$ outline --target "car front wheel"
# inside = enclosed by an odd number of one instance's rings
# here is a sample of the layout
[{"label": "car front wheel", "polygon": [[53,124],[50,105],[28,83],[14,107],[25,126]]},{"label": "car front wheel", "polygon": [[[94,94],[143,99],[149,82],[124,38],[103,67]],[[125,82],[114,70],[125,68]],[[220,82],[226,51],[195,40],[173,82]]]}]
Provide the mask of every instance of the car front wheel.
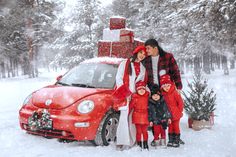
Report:
[{"label": "car front wheel", "polygon": [[109,145],[109,143],[116,140],[116,133],[119,120],[119,114],[117,113],[112,112],[108,112],[103,119],[99,126],[94,143],[96,145],[105,145],[105,146]]}]

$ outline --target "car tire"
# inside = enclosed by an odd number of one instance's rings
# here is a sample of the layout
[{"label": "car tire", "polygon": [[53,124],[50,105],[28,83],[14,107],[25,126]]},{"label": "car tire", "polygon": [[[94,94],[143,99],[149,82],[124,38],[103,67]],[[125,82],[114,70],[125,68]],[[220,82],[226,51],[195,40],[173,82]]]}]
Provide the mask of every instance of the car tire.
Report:
[{"label": "car tire", "polygon": [[116,141],[116,133],[119,120],[119,114],[114,112],[108,112],[104,117],[101,123],[100,124],[94,140],[93,143],[98,146],[108,146],[110,142],[115,141]]}]

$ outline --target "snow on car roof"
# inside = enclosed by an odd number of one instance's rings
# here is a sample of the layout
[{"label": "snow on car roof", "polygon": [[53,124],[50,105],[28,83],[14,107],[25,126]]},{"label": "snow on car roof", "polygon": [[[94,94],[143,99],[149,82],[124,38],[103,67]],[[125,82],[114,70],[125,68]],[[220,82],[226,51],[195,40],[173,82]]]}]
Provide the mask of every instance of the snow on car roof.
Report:
[{"label": "snow on car roof", "polygon": [[110,57],[94,57],[96,58],[88,59],[82,62],[83,63],[100,63],[115,64],[119,64],[123,59],[124,61],[124,58],[120,58]]}]

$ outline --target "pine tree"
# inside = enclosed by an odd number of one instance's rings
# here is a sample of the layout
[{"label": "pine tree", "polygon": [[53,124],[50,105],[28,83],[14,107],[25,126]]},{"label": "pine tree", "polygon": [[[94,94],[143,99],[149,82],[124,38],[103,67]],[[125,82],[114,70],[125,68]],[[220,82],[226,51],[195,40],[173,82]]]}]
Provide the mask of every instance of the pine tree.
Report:
[{"label": "pine tree", "polygon": [[[40,51],[41,47],[46,43],[53,39],[56,33],[53,30],[52,24],[56,17],[55,14],[55,9],[58,4],[53,2],[49,2],[44,0],[20,0],[14,1],[0,0],[0,39],[0,69],[2,77],[6,77],[6,72],[8,77],[14,77],[18,75],[22,72],[23,75],[29,75],[29,77],[37,77],[38,71],[38,65],[42,63],[40,60],[39,55],[43,55],[44,52]],[[45,54],[48,54],[48,51],[45,51]]]},{"label": "pine tree", "polygon": [[57,39],[51,47],[53,50],[57,50],[58,52],[55,57],[51,65],[68,68],[71,68],[79,63],[85,59],[94,57],[97,50],[97,42],[101,32],[102,32],[103,23],[101,21],[100,16],[100,6],[98,0],[78,0],[74,7],[68,17],[64,16],[60,19],[57,20],[58,24],[65,27],[67,26],[72,30],[65,30],[61,37]]},{"label": "pine tree", "polygon": [[199,73],[195,73],[192,83],[188,83],[188,86],[190,90],[188,93],[189,94],[183,93],[185,98],[185,104],[184,108],[186,112],[189,116],[191,118],[194,120],[204,120],[208,121],[212,112],[217,108],[215,108],[216,104],[216,95],[212,89],[210,91],[208,88],[207,81],[204,79],[203,78],[200,72]]}]

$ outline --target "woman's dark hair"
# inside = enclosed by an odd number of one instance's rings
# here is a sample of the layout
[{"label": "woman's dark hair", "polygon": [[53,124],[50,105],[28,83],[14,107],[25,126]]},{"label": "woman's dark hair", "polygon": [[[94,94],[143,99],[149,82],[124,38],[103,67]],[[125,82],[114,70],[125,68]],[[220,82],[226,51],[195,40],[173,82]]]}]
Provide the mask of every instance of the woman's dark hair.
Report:
[{"label": "woman's dark hair", "polygon": [[[130,63],[128,68],[128,72],[131,77],[132,74],[132,68],[131,64],[134,63],[137,57],[138,53],[135,53],[134,55],[130,57]],[[143,62],[140,62],[140,64],[143,64]]]},{"label": "woman's dark hair", "polygon": [[130,57],[130,63],[128,69],[129,74],[131,77],[132,73],[132,68],[131,63],[132,63],[136,60],[138,53],[135,53],[134,55]]},{"label": "woman's dark hair", "polygon": [[154,48],[157,47],[159,52],[160,56],[164,56],[165,52],[166,53],[159,45],[157,40],[153,39],[149,39],[145,42],[145,46],[150,46]]}]

